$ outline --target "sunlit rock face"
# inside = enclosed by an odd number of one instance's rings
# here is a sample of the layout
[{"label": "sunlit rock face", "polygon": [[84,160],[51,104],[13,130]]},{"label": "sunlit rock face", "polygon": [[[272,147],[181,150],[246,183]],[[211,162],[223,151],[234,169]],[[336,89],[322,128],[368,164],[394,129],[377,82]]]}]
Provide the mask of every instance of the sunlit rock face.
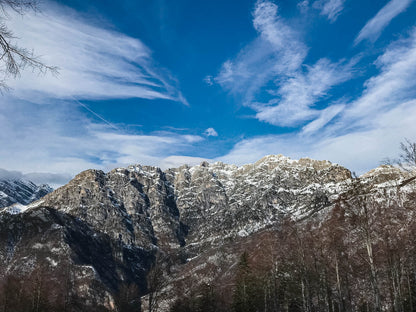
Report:
[{"label": "sunlit rock face", "polygon": [[294,160],[281,156],[268,156],[253,164],[239,167],[218,162],[213,164],[203,163],[195,167],[184,166],[163,172],[158,168],[138,165],[113,170],[107,173],[95,170],[84,171],[67,184],[44,198],[41,204],[81,218],[95,228],[128,245],[150,248],[155,245],[163,249],[185,248],[195,253],[211,244],[220,244],[224,239],[248,235],[277,222],[282,215],[290,214],[298,218],[304,217],[329,205],[332,198],[346,187],[351,176],[349,171],[339,166],[326,161],[315,161],[308,159]]},{"label": "sunlit rock face", "polygon": [[[23,269],[28,272],[41,263],[51,267],[52,271],[64,264],[69,267],[79,279],[79,285],[75,286],[75,292],[92,303],[111,308],[114,304],[114,297],[123,283],[133,283],[139,286],[142,295],[146,292],[146,273],[150,268],[157,251],[170,255],[170,265],[173,269],[165,276],[169,281],[183,278],[197,267],[229,265],[237,259],[237,244],[255,239],[263,230],[279,228],[279,223],[284,218],[301,221],[318,215],[324,218],[340,197],[352,192],[353,182],[350,171],[336,164],[308,159],[292,160],[281,155],[265,157],[255,163],[239,167],[218,162],[210,164],[206,162],[192,167],[186,165],[164,171],[155,167],[137,165],[116,169],[106,173],[96,170],[89,170],[82,172],[66,185],[48,194],[40,200],[22,209],[20,213],[13,214],[7,209],[0,214],[0,260],[5,264],[1,269],[1,275]],[[399,170],[391,167],[380,167],[363,176],[362,181],[370,193],[380,197],[410,177]],[[405,186],[410,192],[415,188],[409,184]],[[169,286],[165,292],[169,298]],[[235,246],[226,250],[224,246]]]},{"label": "sunlit rock face", "polygon": [[256,163],[239,167],[218,162],[213,164],[204,163],[198,166],[192,167],[185,166],[167,171],[167,175],[174,188],[176,204],[180,213],[180,219],[188,228],[187,242],[190,250],[194,250],[198,254],[198,248],[205,249],[207,244],[221,244],[224,239],[248,235],[278,222],[283,215],[292,215],[297,218],[301,218],[330,204],[331,199],[344,188],[351,177],[350,171],[326,161],[315,161],[308,159],[303,159],[296,161],[279,155],[265,157]]}]

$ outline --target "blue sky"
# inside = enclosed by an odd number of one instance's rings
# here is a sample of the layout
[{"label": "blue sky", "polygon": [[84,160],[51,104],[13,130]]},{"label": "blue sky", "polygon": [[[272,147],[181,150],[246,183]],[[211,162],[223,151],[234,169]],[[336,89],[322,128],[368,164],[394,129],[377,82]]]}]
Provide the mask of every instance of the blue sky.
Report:
[{"label": "blue sky", "polygon": [[95,168],[106,170],[135,163],[167,167],[198,163],[203,160],[242,164],[255,161],[268,154],[282,154],[294,158],[306,157],[331,160],[359,173],[363,173],[377,166],[384,157],[396,157],[400,143],[405,137],[416,141],[416,1],[408,0],[375,1],[369,0],[191,1],[187,0],[123,1],[95,0],[43,1],[40,12],[16,16],[11,12],[5,23],[14,31],[20,45],[31,49],[46,63],[60,67],[59,76],[41,75],[28,69],[17,79],[8,81],[12,91],[3,95],[0,107],[0,168],[30,177],[37,182],[48,182],[56,186],[63,183],[81,170]]}]

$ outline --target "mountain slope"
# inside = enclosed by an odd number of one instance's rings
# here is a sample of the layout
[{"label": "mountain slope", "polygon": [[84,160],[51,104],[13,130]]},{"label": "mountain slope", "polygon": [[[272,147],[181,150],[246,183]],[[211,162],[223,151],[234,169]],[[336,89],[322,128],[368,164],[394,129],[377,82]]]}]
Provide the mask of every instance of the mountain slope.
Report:
[{"label": "mountain slope", "polygon": [[0,179],[0,209],[14,204],[19,204],[26,205],[34,201],[39,199],[52,191],[52,188],[47,185],[37,185],[29,181],[18,179]]},{"label": "mountain slope", "polygon": [[159,303],[161,311],[167,311],[178,294],[178,283],[209,283],[215,280],[231,279],[240,255],[245,250],[257,251],[271,234],[276,237],[286,221],[307,225],[317,221],[316,229],[343,203],[347,203],[359,195],[366,201],[375,201],[387,207],[394,200],[412,207],[415,186],[413,182],[402,185],[410,176],[393,167],[380,167],[355,180],[348,170],[327,161],[317,161],[308,159],[294,160],[279,155],[265,157],[256,163],[240,167],[219,163],[210,164],[206,163],[194,167],[184,166],[163,171],[158,168],[138,165],[115,169],[107,173],[96,170],[83,171],[67,184],[34,203],[23,214],[11,215],[6,212],[0,213],[0,257],[5,264],[0,270],[0,275],[16,274],[22,268],[29,273],[39,266],[52,267],[51,272],[62,266],[69,267],[77,282],[74,292],[91,306],[95,304],[111,310],[117,302],[117,297],[120,292],[133,284],[138,286],[141,294],[147,293],[154,285],[147,284],[145,274],[155,269],[158,259],[162,259],[160,277],[165,280],[161,284]]}]

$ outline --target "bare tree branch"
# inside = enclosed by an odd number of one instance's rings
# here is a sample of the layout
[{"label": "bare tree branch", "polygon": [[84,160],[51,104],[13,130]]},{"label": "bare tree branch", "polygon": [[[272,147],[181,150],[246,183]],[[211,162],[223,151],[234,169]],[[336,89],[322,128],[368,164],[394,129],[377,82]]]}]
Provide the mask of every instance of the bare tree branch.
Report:
[{"label": "bare tree branch", "polygon": [[400,142],[400,153],[398,157],[393,159],[388,157],[383,159],[380,163],[382,165],[398,166],[402,169],[406,171],[411,172],[416,171],[416,142],[413,142],[409,139],[405,137],[404,141]]},{"label": "bare tree branch", "polygon": [[[34,55],[33,51],[26,49],[14,44],[14,40],[19,39],[14,36],[12,31],[8,28],[4,22],[0,22],[0,73],[2,77],[0,80],[0,90],[7,90],[8,88],[6,82],[8,78],[15,78],[20,76],[22,70],[26,68],[31,68],[32,70],[42,74],[49,72],[56,75],[59,72],[57,67],[44,64],[39,58]],[[8,18],[8,9],[23,15],[28,10],[38,11],[38,2],[35,0],[0,0],[0,20],[4,20]]]},{"label": "bare tree branch", "polygon": [[401,154],[399,156],[399,166],[405,170],[408,171],[412,171],[416,169],[416,143],[411,141],[407,138],[405,138],[405,141],[400,143]]},{"label": "bare tree branch", "polygon": [[23,15],[26,10],[32,10],[37,11],[38,9],[38,1],[36,0],[0,0],[0,8],[3,14],[7,16],[7,9],[11,9],[16,12]]}]

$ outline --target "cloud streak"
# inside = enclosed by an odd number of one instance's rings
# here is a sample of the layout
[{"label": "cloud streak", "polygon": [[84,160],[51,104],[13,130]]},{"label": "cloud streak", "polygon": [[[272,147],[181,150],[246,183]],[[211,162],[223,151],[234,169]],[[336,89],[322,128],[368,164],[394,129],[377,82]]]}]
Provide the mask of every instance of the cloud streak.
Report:
[{"label": "cloud streak", "polygon": [[374,64],[379,68],[380,72],[378,75],[374,76],[367,80],[364,86],[365,88],[361,97],[351,105],[349,109],[346,111],[345,116],[351,119],[361,118],[391,108],[402,102],[413,99],[416,95],[416,83],[414,78],[416,75],[416,28],[413,29],[409,37],[395,42],[390,45],[383,54],[378,57]]},{"label": "cloud streak", "polygon": [[[0,105],[0,166],[15,171],[7,174],[29,179],[38,183],[48,183],[56,187],[68,181],[73,176],[84,169],[95,168],[106,170],[135,163],[158,165],[173,153],[183,154],[193,145],[205,139],[201,136],[190,134],[178,134],[173,131],[155,132],[145,134],[128,131],[111,123],[85,105],[81,100],[93,100],[135,98],[152,100],[161,99],[179,102],[188,105],[186,100],[179,90],[177,81],[153,59],[152,52],[141,40],[127,36],[97,22],[91,16],[83,17],[71,9],[51,2],[45,2],[41,13],[29,12],[23,17],[11,11],[7,23],[14,32],[20,46],[33,48],[35,55],[41,55],[41,62],[60,67],[59,76],[42,75],[29,71],[23,71],[20,78],[9,82],[9,86],[13,88],[11,92],[3,96]],[[85,109],[98,118],[99,122],[93,121],[86,116]]]},{"label": "cloud streak", "polygon": [[[159,166],[165,158],[175,154],[183,154],[189,152],[195,144],[201,143],[204,139],[200,136],[187,133],[179,134],[172,131],[156,132],[146,134],[126,132],[122,129],[116,130],[106,124],[95,122],[85,117],[78,107],[73,105],[40,105],[23,100],[7,97],[5,102],[0,106],[0,141],[2,148],[0,152],[1,167],[21,172],[28,177],[39,183],[50,183],[56,186],[83,170],[94,168],[105,170],[109,170],[116,167],[138,163]],[[14,116],[12,120],[7,116]]]},{"label": "cloud streak", "polygon": [[319,14],[326,16],[330,22],[335,22],[338,17],[341,13],[344,8],[344,4],[346,0],[318,0],[313,3],[314,8],[318,9],[322,12]]},{"label": "cloud streak", "polygon": [[308,67],[306,72],[297,72],[291,77],[281,83],[276,93],[278,99],[272,99],[267,103],[255,104],[252,106],[257,112],[256,116],[260,121],[264,121],[274,125],[285,126],[298,126],[301,122],[317,118],[321,114],[325,113],[325,111],[320,111],[312,108],[317,101],[328,94],[328,91],[334,86],[346,81],[352,77],[352,63],[346,64],[335,64],[326,59],[320,59],[317,63],[312,66]]},{"label": "cloud streak", "polygon": [[151,50],[140,40],[130,37],[108,28],[100,27],[94,24],[94,20],[83,18],[74,11],[70,9],[47,1],[41,13],[28,12],[23,18],[19,15],[12,12],[7,23],[19,39],[19,45],[33,48],[36,54],[41,56],[41,60],[47,64],[51,64],[60,68],[58,77],[38,75],[30,71],[23,72],[21,78],[10,82],[16,96],[24,98],[33,99],[35,93],[38,97],[92,99],[131,98],[156,99],[164,99],[187,103],[177,87],[177,83],[166,70],[160,68],[153,59]]},{"label": "cloud streak", "polygon": [[307,53],[307,48],[303,43],[298,40],[298,33],[286,24],[277,14],[278,10],[277,5],[267,1],[258,1],[253,12],[253,25],[259,35],[254,41],[241,50],[235,59],[226,61],[223,65],[219,73],[213,80],[233,94],[241,96],[245,104],[248,105],[263,86],[279,74],[296,71],[302,63]]},{"label": "cloud streak", "polygon": [[[361,95],[357,99],[350,101],[339,102],[322,111],[319,118],[313,120],[300,131],[291,134],[273,135],[267,135],[243,140],[236,144],[228,154],[217,159],[240,164],[254,161],[264,154],[276,154],[281,153],[295,158],[308,157],[319,159],[328,159],[354,169],[359,173],[363,173],[374,167],[376,163],[387,157],[394,158],[399,150],[399,143],[406,137],[416,137],[416,125],[413,120],[416,115],[416,82],[413,78],[416,74],[416,29],[413,29],[409,37],[392,43],[376,61],[379,73],[365,81]],[[327,123],[334,118],[333,122]]]},{"label": "cloud streak", "polygon": [[354,42],[355,46],[364,40],[369,40],[373,42],[377,40],[384,28],[398,15],[407,9],[413,0],[391,0],[371,19],[369,20],[359,33]]},{"label": "cloud streak", "polygon": [[[258,37],[244,48],[240,52],[234,60],[228,60],[223,64],[219,74],[214,80],[234,95],[241,98],[243,104],[255,110],[257,119],[273,125],[287,127],[294,127],[316,118],[320,118],[321,113],[326,115],[320,119],[329,118],[328,110],[324,110],[315,108],[316,103],[324,97],[329,96],[329,91],[334,87],[348,80],[352,77],[353,70],[356,60],[334,63],[325,58],[319,59],[315,64],[307,66],[304,62],[308,52],[308,48],[300,39],[299,33],[279,16],[277,5],[269,1],[257,1],[253,13],[253,25],[258,33]],[[329,1],[325,5],[331,3],[334,8],[336,4]]]}]

